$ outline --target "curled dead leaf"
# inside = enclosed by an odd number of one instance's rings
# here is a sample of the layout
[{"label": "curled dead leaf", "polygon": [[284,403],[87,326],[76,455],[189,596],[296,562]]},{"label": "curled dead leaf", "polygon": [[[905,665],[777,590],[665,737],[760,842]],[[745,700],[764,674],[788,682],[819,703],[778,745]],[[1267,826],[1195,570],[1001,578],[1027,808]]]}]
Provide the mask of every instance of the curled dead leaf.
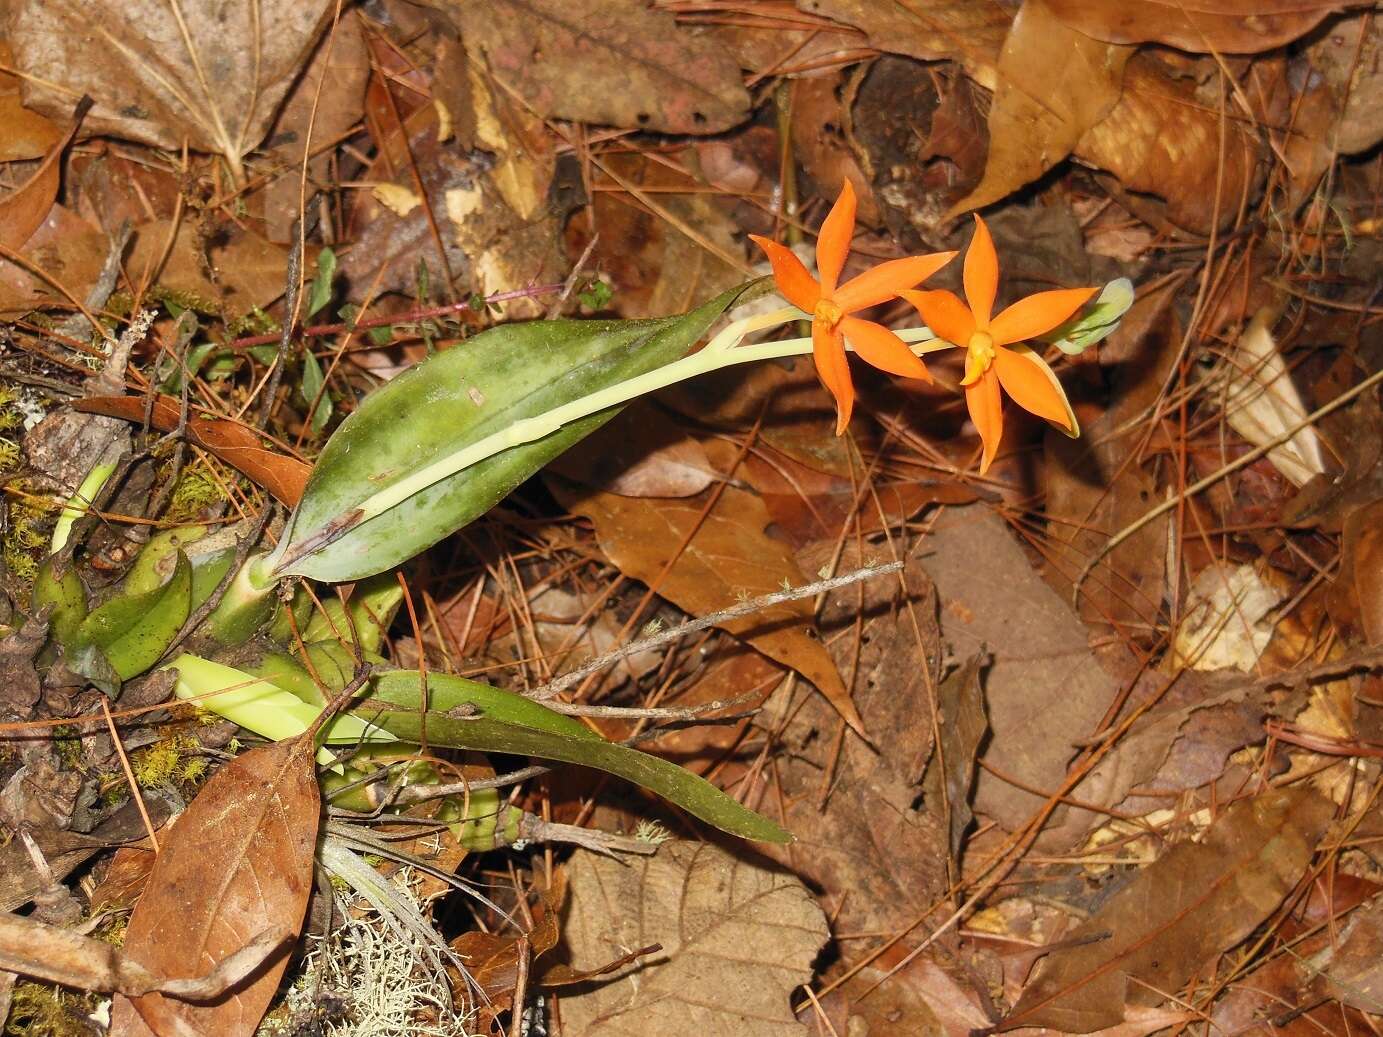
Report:
[{"label": "curled dead leaf", "polygon": [[[177,978],[205,975],[244,947],[249,938],[269,927],[299,931],[311,892],[320,806],[312,734],[247,751],[223,767],[201,790],[163,842],[144,893],[131,916],[124,943],[125,955],[151,972]],[[112,1037],[168,1037],[186,1031],[220,1037],[246,1037],[254,1032],[277,988],[289,959],[286,946],[248,981],[226,996],[201,1002],[179,1002],[154,992],[137,998],[117,996],[112,1013]]]}]

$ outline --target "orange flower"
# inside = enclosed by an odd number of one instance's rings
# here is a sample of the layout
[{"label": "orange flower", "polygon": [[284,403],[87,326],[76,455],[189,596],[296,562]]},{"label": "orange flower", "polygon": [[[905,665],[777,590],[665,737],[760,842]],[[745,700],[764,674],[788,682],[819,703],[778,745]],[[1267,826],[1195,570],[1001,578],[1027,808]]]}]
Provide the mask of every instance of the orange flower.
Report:
[{"label": "orange flower", "polygon": [[848,253],[855,222],[856,198],[849,179],[820,229],[816,252],[820,281],[815,280],[789,248],[757,235],[749,236],[765,252],[771,264],[778,289],[788,301],[812,316],[813,354],[819,378],[836,401],[838,412],[836,435],[842,434],[849,422],[855,396],[845,351],[845,338],[867,363],[890,374],[932,381],[926,367],[892,331],[878,324],[849,315],[889,300],[920,283],[955,256],[953,251],[884,262],[839,287],[837,283]]},{"label": "orange flower", "polygon": [[964,262],[964,285],[968,306],[952,292],[941,290],[899,292],[917,308],[927,326],[940,338],[967,349],[964,380],[968,409],[984,445],[980,473],[986,473],[998,450],[1003,431],[1000,386],[1019,406],[1053,423],[1071,435],[1078,435],[1078,423],[1056,376],[1037,353],[1021,343],[1058,327],[1096,293],[1096,287],[1041,292],[1016,302],[991,319],[998,281],[998,261],[990,234],[983,220],[976,214],[976,230]]}]

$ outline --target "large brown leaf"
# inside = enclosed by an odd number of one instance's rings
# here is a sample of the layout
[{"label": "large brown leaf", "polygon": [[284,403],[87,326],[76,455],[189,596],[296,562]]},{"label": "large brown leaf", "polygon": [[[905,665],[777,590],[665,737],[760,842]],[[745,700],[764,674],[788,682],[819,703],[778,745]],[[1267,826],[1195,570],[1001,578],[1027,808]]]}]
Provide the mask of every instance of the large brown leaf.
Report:
[{"label": "large brown leaf", "polygon": [[168,3],[163,0],[130,0],[114,5],[95,0],[19,0],[10,7],[9,33],[18,71],[23,75],[25,104],[53,117],[71,108],[72,98],[90,94],[97,102],[85,129],[175,150],[187,143],[197,150],[222,154],[237,172],[243,157],[261,142],[279,104],[303,64],[333,7],[329,0],[231,0],[221,3]]},{"label": "large brown leaf", "polygon": [[1068,156],[1082,136],[1114,107],[1120,97],[1124,68],[1133,48],[1102,43],[1064,24],[1053,15],[1047,0],[1024,0],[1004,43],[998,62],[997,84],[988,119],[990,146],[982,181],[951,210],[951,214],[984,207],[1037,178]]},{"label": "large brown leaf", "polygon": [[1307,788],[1286,788],[1266,793],[1231,807],[1209,830],[1200,843],[1179,843],[1107,901],[1101,910],[1063,937],[1063,946],[1046,957],[1000,1030],[1043,1025],[1069,1033],[1087,1033],[1122,1022],[1126,1006],[1152,1006],[1182,987],[1208,960],[1239,943],[1275,909],[1302,875],[1333,813],[1333,803]]},{"label": "large brown leaf", "polygon": [[[312,737],[306,736],[247,751],[225,766],[204,787],[165,838],[146,889],[131,917],[124,946],[126,955],[155,974],[177,977],[202,976],[266,929],[288,927],[295,931],[302,923],[311,891],[320,806]],[[207,1037],[237,1037],[253,1033],[273,996],[289,960],[289,946],[284,946],[249,983],[220,999],[198,1003],[174,1001],[156,993],[133,999],[117,996],[112,1013],[111,1037],[174,1037],[181,1025]]]},{"label": "large brown leaf", "polygon": [[646,1037],[653,1034],[696,1034],[700,1037],[806,1037],[807,1028],[793,1019],[790,1008],[791,991],[811,977],[811,963],[828,935],[826,920],[809,892],[796,877],[743,861],[710,844],[671,841],[654,856],[624,862],[579,849],[569,865],[570,913],[562,935],[575,969],[598,969],[622,952],[660,944],[663,950],[647,961],[622,968],[617,979],[561,1000],[563,1031],[569,1037]]},{"label": "large brown leaf", "polygon": [[[656,586],[656,591],[685,611],[698,616],[731,607],[744,599],[783,590],[784,582],[797,587],[809,582],[784,544],[765,534],[771,518],[759,497],[731,486],[683,499],[632,498],[584,489],[553,475],[548,482],[564,505],[594,522],[598,543],[615,566],[628,576]],[[782,604],[724,622],[720,627],[742,638],[768,657],[791,667],[819,689],[850,725],[863,734],[863,725],[831,656],[811,631],[812,605],[807,599]],[[706,494],[721,493],[705,519]]]},{"label": "large brown leaf", "polygon": [[518,91],[539,114],[578,121],[674,133],[715,134],[748,118],[750,100],[733,57],[712,41],[678,26],[670,14],[638,0],[589,0],[577,6],[561,0],[495,0],[457,3],[453,0],[463,38],[473,53],[482,54],[496,78]]},{"label": "large brown leaf", "polygon": [[1124,44],[1157,42],[1196,53],[1256,53],[1279,47],[1306,34],[1330,14],[1348,6],[1368,6],[1362,2],[1351,3],[1340,0],[1238,0],[1123,0],[1115,5],[1104,0],[1048,0],[1058,17],[1081,32],[1097,39]]},{"label": "large brown leaf", "polygon": [[[941,596],[941,633],[958,654],[967,655],[988,649],[994,660],[983,677],[992,735],[980,758],[994,769],[979,772],[974,807],[1011,831],[1024,824],[1046,799],[1017,787],[1051,790],[1061,785],[1080,738],[1096,730],[1118,687],[1096,661],[1089,650],[1088,633],[1068,604],[1033,569],[1015,537],[989,508],[979,504],[947,510],[935,524],[922,562]],[[1044,837],[1069,846],[1094,815],[1073,809],[1069,817],[1057,813],[1058,829]]]}]

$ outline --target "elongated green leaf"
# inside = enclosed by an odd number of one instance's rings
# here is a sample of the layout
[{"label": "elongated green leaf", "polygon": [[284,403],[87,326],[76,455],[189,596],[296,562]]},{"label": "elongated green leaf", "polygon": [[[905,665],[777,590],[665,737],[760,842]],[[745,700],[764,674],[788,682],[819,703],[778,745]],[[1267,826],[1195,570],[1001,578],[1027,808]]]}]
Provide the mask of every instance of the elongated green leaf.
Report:
[{"label": "elongated green leaf", "polygon": [[[557,733],[481,716],[458,719],[439,712],[426,713],[426,738],[429,744],[481,751],[500,752],[592,767],[623,778],[656,793],[705,822],[736,836],[765,842],[787,843],[792,837],[776,823],[742,805],[704,779],[668,761],[600,738]],[[388,674],[400,680],[388,682],[356,710],[358,715],[406,740],[420,741],[423,733],[423,719],[417,711],[417,675],[413,673],[410,687],[405,675]]]},{"label": "elongated green leaf", "polygon": [[[564,737],[603,743],[603,739],[587,726],[568,716],[549,709],[533,699],[486,684],[451,675],[430,673],[428,677],[428,709],[436,713],[451,714],[467,706],[476,707],[489,719]],[[416,709],[421,679],[418,671],[391,671],[375,674],[371,683],[373,699]]]},{"label": "elongated green leaf", "polygon": [[189,616],[191,608],[192,567],[186,555],[179,549],[174,572],[167,582],[154,590],[139,594],[120,594],[90,613],[76,630],[74,648],[79,649],[91,646],[97,647],[121,680],[132,678],[157,662]]},{"label": "elongated green leaf", "polygon": [[280,574],[295,574],[331,582],[361,579],[403,562],[489,510],[521,482],[618,412],[615,407],[584,417],[536,441],[510,448],[428,485],[390,509],[363,521],[360,509],[372,497],[522,419],[534,417],[680,358],[745,291],[741,286],[682,316],[643,321],[542,321],[493,328],[443,353],[435,354],[372,394],[333,434],[313,471],[282,549]]}]

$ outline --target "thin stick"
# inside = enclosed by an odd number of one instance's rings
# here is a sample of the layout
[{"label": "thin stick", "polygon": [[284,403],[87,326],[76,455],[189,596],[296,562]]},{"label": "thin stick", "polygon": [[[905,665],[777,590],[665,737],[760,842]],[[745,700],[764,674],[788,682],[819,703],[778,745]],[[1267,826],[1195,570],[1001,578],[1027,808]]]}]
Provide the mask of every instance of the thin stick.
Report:
[{"label": "thin stick", "polygon": [[124,773],[131,790],[131,795],[134,800],[147,832],[153,852],[157,855],[160,849],[153,825],[145,804],[111,713],[107,696],[101,694],[100,699],[101,707]]},{"label": "thin stick", "polygon": [[729,620],[752,614],[778,604],[808,598],[875,577],[900,572],[905,565],[901,562],[892,562],[863,568],[849,573],[777,592],[773,592],[687,622],[659,633],[626,644],[528,693],[528,698],[549,699],[588,676],[629,656],[674,642],[689,634],[721,624]]}]

